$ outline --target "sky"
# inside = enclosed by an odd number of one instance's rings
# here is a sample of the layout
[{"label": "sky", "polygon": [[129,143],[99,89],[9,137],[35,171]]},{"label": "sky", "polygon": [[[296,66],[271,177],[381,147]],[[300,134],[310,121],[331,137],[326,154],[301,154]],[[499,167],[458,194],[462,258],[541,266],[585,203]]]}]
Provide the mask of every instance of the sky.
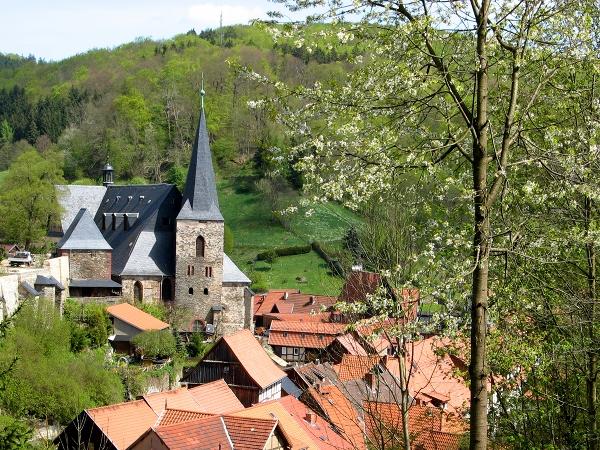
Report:
[{"label": "sky", "polygon": [[39,58],[56,61],[95,48],[113,47],[133,40],[138,37],[150,37],[155,39],[168,38],[193,28],[197,31],[218,27],[221,11],[224,25],[249,23],[252,19],[265,18],[268,11],[281,8],[266,0],[81,0],[0,0],[0,53],[14,53],[26,56],[32,54]]}]

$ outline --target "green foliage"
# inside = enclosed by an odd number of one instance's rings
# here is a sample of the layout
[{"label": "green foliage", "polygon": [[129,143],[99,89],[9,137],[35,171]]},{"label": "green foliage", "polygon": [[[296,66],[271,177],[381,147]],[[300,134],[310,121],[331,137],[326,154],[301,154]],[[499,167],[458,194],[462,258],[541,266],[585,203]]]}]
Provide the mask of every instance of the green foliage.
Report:
[{"label": "green foliage", "polygon": [[135,306],[143,311],[164,322],[168,321],[168,312],[165,306],[161,304],[157,303],[143,303]]},{"label": "green foliage", "polygon": [[76,185],[97,185],[98,183],[94,180],[93,179],[84,177],[85,178],[80,178],[71,182],[71,184]]},{"label": "green foliage", "polygon": [[233,251],[234,245],[234,236],[233,232],[230,227],[226,224],[225,223],[224,230],[224,252],[228,254],[229,254]]},{"label": "green foliage", "polygon": [[181,166],[173,165],[168,171],[166,176],[166,180],[168,183],[176,185],[180,192],[183,192],[187,175],[187,169]]},{"label": "green foliage", "polygon": [[112,327],[109,317],[105,309],[105,305],[92,303],[84,304],[68,298],[64,307],[64,318],[69,324],[71,332],[71,351],[78,352],[90,348],[98,348],[103,347],[107,344],[107,340]]},{"label": "green foliage", "polygon": [[296,255],[309,253],[311,250],[311,245],[305,245],[301,246],[295,246],[283,247],[269,250],[265,252],[258,253],[255,259],[259,261],[263,260],[270,263],[274,262],[277,257],[286,256]]},{"label": "green foliage", "polygon": [[148,184],[148,182],[145,178],[137,176],[130,179],[127,184],[136,185],[141,185]]},{"label": "green foliage", "polygon": [[34,150],[30,150],[19,156],[11,166],[2,185],[4,189],[0,193],[0,228],[3,239],[14,242],[24,243],[27,248],[32,244],[45,236],[49,221],[59,216],[60,208],[56,196],[54,185],[62,182],[61,158],[55,154],[48,154],[43,157]]},{"label": "green foliage", "polygon": [[188,344],[187,345],[187,352],[190,357],[202,357],[205,353],[210,344],[204,342],[205,337],[202,333],[194,332],[191,336]]},{"label": "green foliage", "polygon": [[0,450],[20,450],[29,447],[29,441],[33,434],[33,430],[25,423],[9,416],[0,415]]},{"label": "green foliage", "polygon": [[255,271],[250,274],[250,278],[252,282],[251,285],[251,289],[256,293],[263,293],[269,291],[269,286],[268,281],[263,273]]},{"label": "green foliage", "polygon": [[0,399],[0,405],[4,410],[17,417],[25,414],[35,417],[66,423],[83,409],[115,402],[122,401],[123,390],[117,374],[105,369],[103,352],[85,352],[74,354],[70,352],[71,342],[70,323],[61,319],[52,303],[40,300],[36,303],[26,304],[15,318],[13,327],[8,331],[0,357],[0,366],[4,367],[16,357],[16,363],[5,381],[5,389]]},{"label": "green foliage", "polygon": [[140,353],[146,357],[155,358],[168,358],[174,356],[176,352],[176,340],[170,330],[150,330],[149,331],[145,331],[135,336],[132,342]]}]

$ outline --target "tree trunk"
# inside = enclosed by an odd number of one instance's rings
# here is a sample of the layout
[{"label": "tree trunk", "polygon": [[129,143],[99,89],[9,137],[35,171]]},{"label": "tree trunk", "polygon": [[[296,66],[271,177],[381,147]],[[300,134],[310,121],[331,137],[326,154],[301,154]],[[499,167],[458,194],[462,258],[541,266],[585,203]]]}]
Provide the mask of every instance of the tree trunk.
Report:
[{"label": "tree trunk", "polygon": [[[596,406],[597,398],[597,360],[595,344],[596,343],[595,330],[596,323],[595,319],[596,287],[596,259],[595,244],[592,239],[586,245],[586,251],[588,271],[588,279],[589,317],[585,321],[588,325],[588,336],[587,363],[586,388],[587,411],[588,421],[588,450],[598,450],[599,446],[599,442]],[[585,205],[586,233],[589,234],[591,218],[593,210],[593,201],[589,197],[585,197]]]},{"label": "tree trunk", "polygon": [[488,66],[486,46],[489,0],[482,2],[477,19],[478,26],[477,35],[477,54],[479,66],[476,75],[477,85],[476,98],[475,135],[473,145],[474,230],[474,264],[471,303],[471,359],[469,368],[471,397],[470,414],[470,450],[478,450],[487,449],[487,414],[488,398],[487,389],[486,346],[488,295],[488,278],[490,243],[490,223],[487,186],[487,172],[490,159],[487,153],[488,149]]},{"label": "tree trunk", "polygon": [[399,352],[398,356],[399,372],[401,396],[402,431],[404,444],[404,450],[410,450],[411,446],[410,440],[409,419],[409,398],[408,383],[405,360],[406,356],[406,342],[404,338],[397,337],[396,340]]}]

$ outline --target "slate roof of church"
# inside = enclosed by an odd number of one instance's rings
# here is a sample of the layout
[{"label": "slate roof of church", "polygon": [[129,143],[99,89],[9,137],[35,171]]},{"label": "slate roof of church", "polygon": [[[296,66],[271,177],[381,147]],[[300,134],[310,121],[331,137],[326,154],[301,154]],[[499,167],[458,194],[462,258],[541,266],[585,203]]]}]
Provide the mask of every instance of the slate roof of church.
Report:
[{"label": "slate roof of church", "polygon": [[[175,239],[174,220],[180,205],[180,195],[175,186],[167,184],[150,185],[109,186],[96,214],[95,221],[107,242],[113,247],[112,262],[112,272],[116,275],[146,275],[169,276],[175,273]],[[119,222],[113,231],[112,224],[112,213],[120,215],[129,214],[129,229],[125,229],[124,218],[119,217]]]},{"label": "slate roof of church", "polygon": [[58,248],[64,250],[112,250],[112,247],[107,243],[87,209],[81,208],[72,221],[70,225],[57,245]]},{"label": "slate roof of church", "polygon": [[223,257],[223,283],[245,283],[250,284],[251,280],[238,268],[228,256],[224,252]]},{"label": "slate roof of church", "polygon": [[224,220],[219,209],[215,178],[204,111],[202,108],[195,138],[183,196],[182,207],[177,217],[179,219],[220,221]]},{"label": "slate roof of church", "polygon": [[61,224],[63,232],[67,230],[82,207],[87,209],[92,217],[95,215],[106,191],[106,187],[102,186],[64,185],[57,186],[59,202],[63,207],[63,213],[61,219]]}]

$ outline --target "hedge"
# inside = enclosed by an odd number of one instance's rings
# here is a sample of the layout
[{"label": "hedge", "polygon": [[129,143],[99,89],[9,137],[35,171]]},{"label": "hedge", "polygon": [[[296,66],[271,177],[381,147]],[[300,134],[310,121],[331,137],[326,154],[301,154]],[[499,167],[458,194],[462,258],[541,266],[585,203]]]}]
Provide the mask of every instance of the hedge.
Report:
[{"label": "hedge", "polygon": [[311,247],[319,256],[325,260],[333,274],[337,276],[343,277],[345,276],[345,272],[340,262],[336,259],[329,256],[322,246],[318,241],[311,242]]},{"label": "hedge", "polygon": [[296,255],[310,253],[311,249],[311,245],[306,245],[302,246],[294,246],[278,248],[263,252],[256,255],[256,260],[261,261],[266,261],[273,260],[277,257]]}]

